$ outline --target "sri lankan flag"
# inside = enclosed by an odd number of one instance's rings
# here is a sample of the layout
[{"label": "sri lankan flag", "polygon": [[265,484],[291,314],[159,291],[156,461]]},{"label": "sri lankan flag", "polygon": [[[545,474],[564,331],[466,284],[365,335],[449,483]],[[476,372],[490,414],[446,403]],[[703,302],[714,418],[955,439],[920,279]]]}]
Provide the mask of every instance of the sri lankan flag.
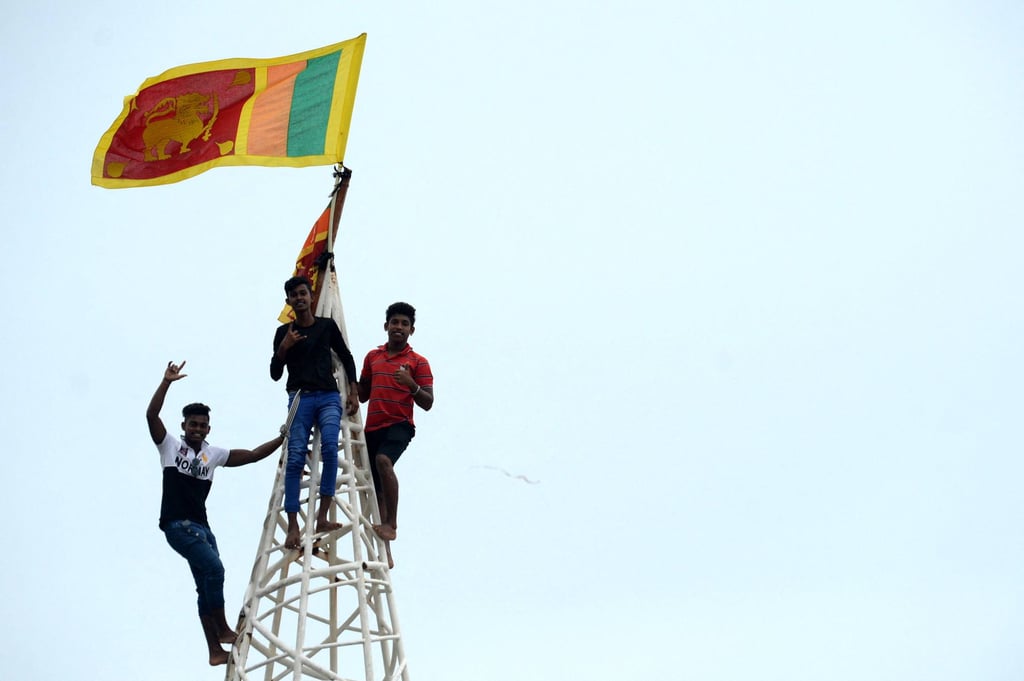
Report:
[{"label": "sri lankan flag", "polygon": [[125,98],[124,109],[99,142],[92,161],[92,184],[112,188],[167,184],[190,178],[212,167],[231,165],[287,166],[294,167],[335,164],[343,161],[366,35],[292,56],[269,59],[231,59],[181,66],[146,80],[135,94]]},{"label": "sri lankan flag", "polygon": [[[318,304],[324,287],[326,277],[331,276],[332,264],[332,253],[351,176],[351,169],[343,168],[336,175],[336,184],[328,205],[314,224],[297,256],[293,276],[303,276],[310,280],[312,286],[313,302],[312,309],[319,312]],[[279,316],[280,323],[288,323],[295,320],[295,314],[291,307],[286,303]]]},{"label": "sri lankan flag", "polygon": [[[322,277],[328,273],[328,264],[323,260],[325,253],[329,252],[331,245],[327,243],[330,232],[331,216],[335,205],[333,199],[311,229],[297,257],[293,276],[303,276],[311,281],[313,288],[312,310],[316,310],[316,304],[323,287]],[[279,322],[288,323],[295,320],[295,315],[290,305],[286,304],[279,316]]]}]

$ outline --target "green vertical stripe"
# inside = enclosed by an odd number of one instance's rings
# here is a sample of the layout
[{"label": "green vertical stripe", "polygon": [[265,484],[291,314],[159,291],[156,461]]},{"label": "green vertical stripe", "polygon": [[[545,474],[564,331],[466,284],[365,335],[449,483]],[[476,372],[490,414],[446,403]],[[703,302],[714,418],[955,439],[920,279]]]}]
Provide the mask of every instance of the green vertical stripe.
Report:
[{"label": "green vertical stripe", "polygon": [[324,154],[326,134],[338,64],[341,54],[340,50],[308,61],[306,69],[297,75],[291,105],[288,134],[287,155],[291,157]]}]

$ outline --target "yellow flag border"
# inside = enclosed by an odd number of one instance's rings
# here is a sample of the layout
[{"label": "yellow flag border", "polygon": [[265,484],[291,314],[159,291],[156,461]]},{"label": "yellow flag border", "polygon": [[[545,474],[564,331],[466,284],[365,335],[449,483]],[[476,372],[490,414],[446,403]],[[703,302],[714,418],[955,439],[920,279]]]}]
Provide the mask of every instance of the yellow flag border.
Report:
[{"label": "yellow flag border", "polygon": [[[98,143],[92,161],[92,184],[107,188],[123,188],[172,184],[198,175],[213,167],[230,166],[305,167],[319,165],[331,165],[343,162],[367,34],[363,33],[355,38],[301,53],[281,57],[262,59],[232,58],[184,65],[172,68],[157,76],[147,78],[133,95],[125,97],[122,111]],[[104,160],[115,135],[129,114],[135,98],[145,89],[166,80],[209,71],[233,69],[261,69],[319,57],[341,49],[341,56],[336,73],[335,86],[327,128],[324,154],[298,157],[231,155],[215,158],[187,168],[154,178],[142,179],[107,178],[103,176]]]}]

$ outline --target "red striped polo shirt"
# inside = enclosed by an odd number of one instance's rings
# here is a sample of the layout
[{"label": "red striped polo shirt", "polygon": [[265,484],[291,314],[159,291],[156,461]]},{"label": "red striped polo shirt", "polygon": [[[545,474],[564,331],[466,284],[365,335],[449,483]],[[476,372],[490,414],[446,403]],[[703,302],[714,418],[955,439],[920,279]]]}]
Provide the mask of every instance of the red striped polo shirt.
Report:
[{"label": "red striped polo shirt", "polygon": [[371,388],[365,425],[365,431],[374,431],[404,421],[413,424],[414,401],[410,390],[398,382],[394,377],[394,373],[403,364],[408,366],[410,374],[421,388],[428,388],[433,386],[432,373],[427,359],[413,351],[411,346],[407,344],[403,350],[394,355],[389,355],[386,345],[382,345],[370,351],[365,358],[360,379],[360,383],[370,376]]}]

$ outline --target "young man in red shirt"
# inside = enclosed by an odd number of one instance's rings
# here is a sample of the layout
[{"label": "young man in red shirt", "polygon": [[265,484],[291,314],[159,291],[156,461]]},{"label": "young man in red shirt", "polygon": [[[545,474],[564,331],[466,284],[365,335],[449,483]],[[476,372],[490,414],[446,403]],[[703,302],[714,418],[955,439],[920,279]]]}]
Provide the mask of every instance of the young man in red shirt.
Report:
[{"label": "young man in red shirt", "polygon": [[369,460],[373,476],[381,522],[373,528],[383,540],[395,540],[397,532],[398,481],[394,471],[394,466],[416,433],[413,417],[414,405],[430,411],[434,401],[432,373],[427,359],[414,351],[407,340],[414,333],[415,308],[408,303],[396,302],[387,308],[384,328],[388,339],[387,343],[372,350],[366,355],[358,384],[359,402],[369,402],[364,428]]}]

